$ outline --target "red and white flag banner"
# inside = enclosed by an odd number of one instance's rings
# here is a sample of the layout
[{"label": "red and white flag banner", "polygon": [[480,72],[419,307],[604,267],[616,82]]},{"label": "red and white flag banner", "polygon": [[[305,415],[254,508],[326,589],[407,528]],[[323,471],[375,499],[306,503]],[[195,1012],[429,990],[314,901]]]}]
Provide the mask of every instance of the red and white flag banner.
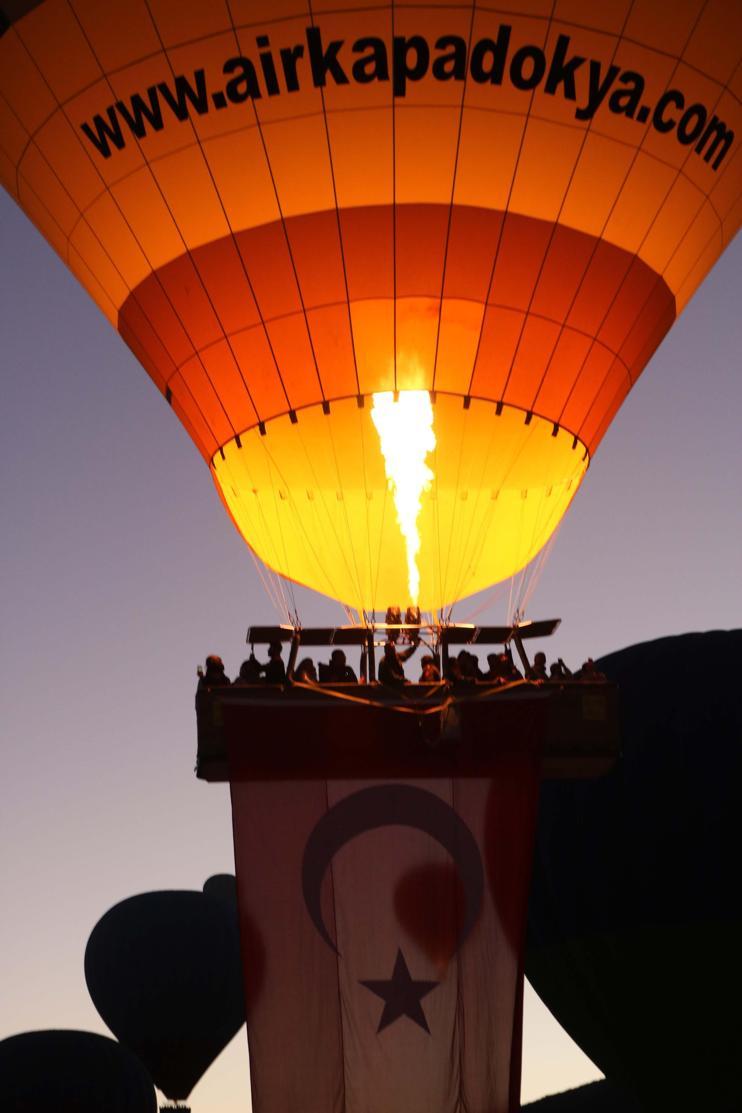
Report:
[{"label": "red and white flag banner", "polygon": [[249,749],[230,737],[230,773],[254,1113],[512,1113],[519,1108],[523,940],[540,770],[539,756],[532,744],[493,755],[488,776],[392,780],[254,780]]}]

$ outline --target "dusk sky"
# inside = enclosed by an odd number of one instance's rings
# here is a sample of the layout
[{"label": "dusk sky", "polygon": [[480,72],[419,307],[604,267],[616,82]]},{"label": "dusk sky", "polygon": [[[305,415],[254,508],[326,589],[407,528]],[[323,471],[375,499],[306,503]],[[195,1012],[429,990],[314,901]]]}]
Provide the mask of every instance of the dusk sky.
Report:
[{"label": "dusk sky", "polygon": [[[196,448],[121,340],[10,198],[0,197],[0,335],[2,339],[2,621],[3,771],[0,814],[2,890],[0,1037],[35,1028],[74,1027],[105,1032],[84,986],[83,955],[89,930],[111,905],[132,894],[153,889],[199,888],[210,874],[234,869],[228,789],[195,781],[195,668],[208,652],[220,652],[232,674],[244,656],[247,624],[276,619],[243,541],[229,522]],[[530,605],[530,617],[563,617],[552,649],[570,664],[656,636],[740,625],[742,528],[740,505],[742,382],[742,249],[738,241],[723,257],[661,347],[611,427],[568,514]],[[528,1101],[600,1075],[529,992],[524,1037],[523,1099]],[[244,1029],[191,1095],[194,1113],[236,1113],[250,1108]],[[299,590],[301,616],[306,624],[343,619],[338,606]],[[479,616],[494,621],[506,618],[502,601]],[[455,617],[466,618],[483,600],[458,606]]]}]

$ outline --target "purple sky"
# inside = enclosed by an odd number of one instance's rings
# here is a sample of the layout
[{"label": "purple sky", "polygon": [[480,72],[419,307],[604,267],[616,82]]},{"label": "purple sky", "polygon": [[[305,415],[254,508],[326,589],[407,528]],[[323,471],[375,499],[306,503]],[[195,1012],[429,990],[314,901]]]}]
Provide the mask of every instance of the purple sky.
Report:
[{"label": "purple sky", "polygon": [[[193,701],[196,664],[210,651],[221,652],[230,672],[240,664],[247,622],[275,619],[246,548],[224,513],[204,464],[179,423],[108,323],[7,196],[0,196],[0,334],[2,338],[2,624],[3,768],[0,821],[3,921],[0,931],[0,1037],[38,1027],[78,1027],[104,1031],[85,990],[82,963],[87,934],[108,906],[133,893],[158,888],[199,888],[208,875],[233,868],[228,789],[200,784],[193,775],[195,732]],[[564,622],[553,648],[570,663],[659,635],[741,625],[742,513],[740,506],[742,383],[742,247],[738,241],[717,266],[662,346],[607,435],[563,526],[530,608],[531,617],[561,615]],[[598,1075],[531,994],[527,1000],[523,1095],[528,1100]],[[244,1030],[193,1093],[193,1113],[232,1113],[249,1108]],[[340,619],[339,609],[302,591],[303,622]],[[482,617],[504,619],[502,605]]]}]

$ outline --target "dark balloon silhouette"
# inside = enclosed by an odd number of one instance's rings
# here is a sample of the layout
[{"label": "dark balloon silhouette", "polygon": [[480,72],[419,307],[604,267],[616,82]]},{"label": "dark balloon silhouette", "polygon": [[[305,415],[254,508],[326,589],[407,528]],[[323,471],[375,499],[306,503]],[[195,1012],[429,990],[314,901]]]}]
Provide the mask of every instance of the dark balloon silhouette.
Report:
[{"label": "dark balloon silhouette", "polygon": [[563,1026],[609,1078],[637,1093],[645,1110],[729,1113],[742,1109],[742,957],[742,898],[739,880],[742,851],[742,631],[681,635],[635,646],[603,658],[598,667],[620,685],[623,753],[614,771],[598,781],[547,783],[543,785],[530,908],[526,973],[533,986]]},{"label": "dark balloon silhouette", "polygon": [[134,1054],[109,1038],[88,1032],[69,1030],[31,1031],[0,1041],[0,1107],[4,1113],[108,1113],[156,1113],[157,1104],[154,1086],[144,1066]]},{"label": "dark balloon silhouette", "polygon": [[603,1080],[549,1096],[522,1107],[523,1113],[634,1113],[639,1108],[625,1093],[606,1080]]},{"label": "dark balloon silhouette", "polygon": [[85,975],[89,992],[103,1020],[123,1044],[135,1052],[147,1067],[157,1087],[173,1100],[184,1100],[244,1022],[242,975],[234,878],[221,876],[207,880],[203,893],[192,891],[163,891],[136,895],[112,907],[93,929],[85,952]]}]

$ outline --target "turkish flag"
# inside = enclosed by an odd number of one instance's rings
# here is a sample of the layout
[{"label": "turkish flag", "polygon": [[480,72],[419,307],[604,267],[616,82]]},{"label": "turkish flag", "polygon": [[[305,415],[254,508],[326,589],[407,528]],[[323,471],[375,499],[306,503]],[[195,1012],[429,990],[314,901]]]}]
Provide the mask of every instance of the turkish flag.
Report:
[{"label": "turkish flag", "polygon": [[[519,1108],[523,941],[540,768],[537,745],[495,751],[487,760],[489,775],[379,779],[256,779],[251,746],[235,715],[227,729],[254,1113],[511,1113]],[[379,730],[378,716],[359,716],[355,731]]]}]

